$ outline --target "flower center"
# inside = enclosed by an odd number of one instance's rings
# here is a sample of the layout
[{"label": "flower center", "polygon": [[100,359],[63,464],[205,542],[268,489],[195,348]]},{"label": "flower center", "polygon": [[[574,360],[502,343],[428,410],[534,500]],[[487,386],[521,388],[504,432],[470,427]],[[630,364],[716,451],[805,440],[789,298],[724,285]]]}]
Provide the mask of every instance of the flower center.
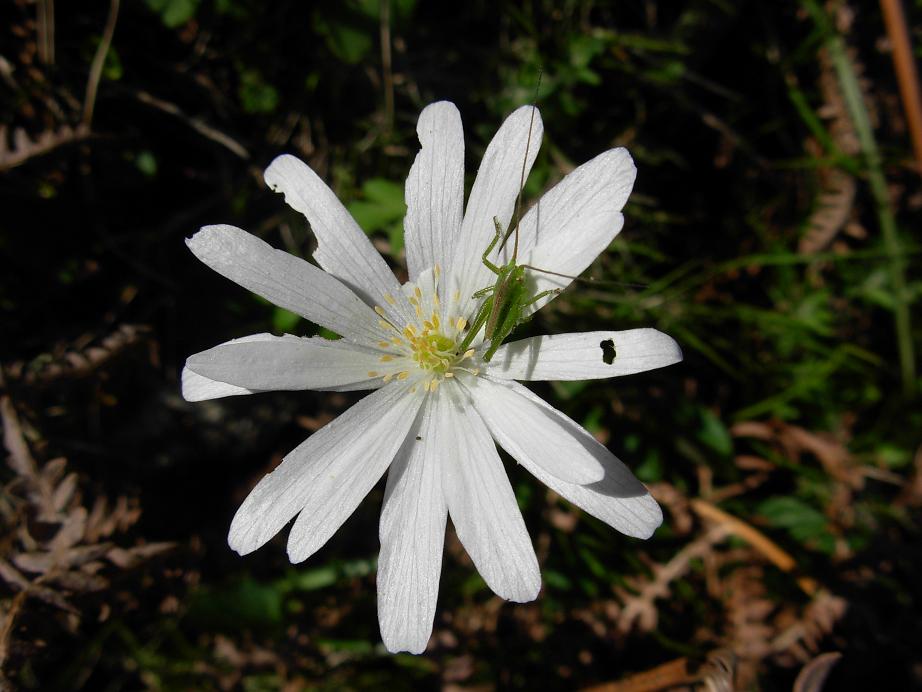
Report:
[{"label": "flower center", "polygon": [[[389,333],[389,339],[380,341],[378,346],[388,351],[378,359],[382,364],[381,371],[368,371],[368,377],[382,377],[385,383],[395,379],[407,379],[415,374],[426,391],[435,390],[443,380],[453,378],[456,369],[477,374],[479,370],[466,367],[462,364],[473,357],[475,349],[469,349],[461,353],[460,348],[467,322],[463,317],[448,316],[442,320],[443,309],[438,294],[439,266],[420,276],[417,285],[409,284],[405,285],[403,298],[408,302],[416,318],[401,327],[381,305],[374,308],[380,318],[379,325]],[[384,295],[385,302],[392,306],[397,305],[397,299],[390,295]],[[452,303],[459,303],[459,297],[455,296]]]}]

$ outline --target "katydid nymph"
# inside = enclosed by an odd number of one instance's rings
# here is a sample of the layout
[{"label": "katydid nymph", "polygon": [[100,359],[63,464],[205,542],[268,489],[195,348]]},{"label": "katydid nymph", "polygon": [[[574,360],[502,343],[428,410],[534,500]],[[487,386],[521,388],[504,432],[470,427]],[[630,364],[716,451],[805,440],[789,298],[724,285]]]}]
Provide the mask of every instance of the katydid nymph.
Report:
[{"label": "katydid nymph", "polygon": [[[494,216],[495,234],[482,256],[483,264],[497,276],[495,283],[475,292],[471,297],[483,300],[459,350],[464,351],[482,327],[484,331],[484,339],[490,343],[483,355],[483,360],[489,362],[497,350],[516,327],[530,318],[524,313],[527,308],[544,297],[561,293],[561,288],[542,291],[530,297],[526,269],[571,279],[577,278],[525,264],[517,264],[519,241],[518,223],[520,218],[521,202],[536,107],[533,104],[514,215],[509,227],[506,231],[498,218]],[[508,261],[500,266],[487,259],[497,245],[501,251],[514,232],[513,252]]]}]

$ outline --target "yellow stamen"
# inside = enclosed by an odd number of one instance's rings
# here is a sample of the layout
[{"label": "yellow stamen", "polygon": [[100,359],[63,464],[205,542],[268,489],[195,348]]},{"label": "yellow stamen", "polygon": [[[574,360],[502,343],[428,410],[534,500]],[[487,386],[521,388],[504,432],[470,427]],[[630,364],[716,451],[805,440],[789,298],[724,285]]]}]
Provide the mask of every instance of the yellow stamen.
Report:
[{"label": "yellow stamen", "polygon": [[399,380],[406,380],[409,376],[409,371],[401,371],[397,376],[398,381]]},{"label": "yellow stamen", "polygon": [[381,306],[375,305],[374,310],[379,316],[383,317],[387,316],[385,311]]},{"label": "yellow stamen", "polygon": [[376,371],[368,371],[367,374],[368,377],[372,377],[373,378],[378,376],[380,374]]},{"label": "yellow stamen", "polygon": [[380,362],[389,362],[393,360],[393,356],[389,355],[381,355],[379,359]]},{"label": "yellow stamen", "polygon": [[391,294],[385,294],[384,297],[385,300],[388,304],[393,305],[397,302]]},{"label": "yellow stamen", "polygon": [[385,341],[379,341],[378,343],[379,347],[384,348],[388,348],[391,346],[391,342]]},{"label": "yellow stamen", "polygon": [[458,317],[455,325],[458,332],[462,331],[467,325],[467,320],[462,317]]}]

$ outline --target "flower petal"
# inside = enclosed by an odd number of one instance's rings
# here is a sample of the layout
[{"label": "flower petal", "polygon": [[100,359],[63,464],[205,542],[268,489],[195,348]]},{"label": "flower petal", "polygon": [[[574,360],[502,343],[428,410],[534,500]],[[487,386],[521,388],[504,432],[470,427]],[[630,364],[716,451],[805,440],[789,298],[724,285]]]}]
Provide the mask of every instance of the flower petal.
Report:
[{"label": "flower petal", "polygon": [[242,555],[252,552],[269,540],[296,514],[301,513],[289,535],[289,555],[294,563],[303,560],[324,544],[379,479],[396,454],[413,422],[421,401],[420,397],[409,394],[405,383],[394,383],[369,395],[312,435],[284,458],[279,466],[258,483],[238,510],[232,522],[228,539],[230,547]]},{"label": "flower petal", "polygon": [[[619,148],[607,151],[575,169],[543,196],[526,214],[520,226],[520,249],[518,263],[571,276],[578,276],[605,250],[620,231],[624,221],[621,211],[632,189],[636,175],[636,169],[627,149]],[[535,280],[534,295],[546,290],[564,288],[571,283],[571,279],[530,270],[529,275]],[[549,295],[527,308],[529,313],[536,311],[555,296]],[[507,256],[512,252],[507,244]]]},{"label": "flower petal", "polygon": [[540,589],[540,574],[536,556],[514,494],[492,439],[482,419],[469,403],[456,400],[449,395],[458,388],[442,387],[433,398],[435,409],[435,441],[443,457],[443,487],[450,515],[458,536],[482,577],[491,589],[504,599],[520,602],[534,600]]},{"label": "flower petal", "polygon": [[[539,150],[543,133],[543,124],[537,108],[523,105],[508,117],[487,147],[469,198],[452,262],[448,295],[457,290],[461,302],[456,314],[467,317],[474,309],[476,301],[470,297],[475,292],[495,282],[495,275],[484,265],[482,256],[495,234],[494,217],[498,218],[504,228],[508,227],[523,178],[523,164],[525,180]],[[499,251],[495,248],[492,255],[495,259]]]},{"label": "flower petal", "polygon": [[554,491],[575,505],[626,535],[639,538],[648,538],[662,522],[663,517],[661,509],[642,483],[634,476],[628,468],[585,430],[525,387],[513,381],[495,382],[513,391],[544,409],[552,417],[556,417],[561,426],[572,426],[572,432],[584,449],[600,461],[605,469],[605,475],[600,481],[587,485],[580,485],[566,482],[549,473],[527,455],[518,456],[515,449],[506,448],[525,469]]},{"label": "flower petal", "polygon": [[381,352],[352,344],[343,340],[331,340],[321,337],[305,338],[289,335],[278,337],[266,333],[263,340],[242,342],[238,341],[220,345],[189,357],[186,362],[186,368],[201,376],[250,390],[268,391],[313,389],[317,390],[346,391],[378,388],[384,383],[380,376],[368,374],[380,368]]},{"label": "flower petal", "polygon": [[431,104],[422,111],[417,126],[417,132],[421,146],[406,182],[405,193],[407,212],[404,222],[404,239],[410,280],[414,280],[421,271],[439,265],[444,269],[450,266],[453,248],[462,222],[464,190],[464,139],[460,115],[454,104],[444,101]]},{"label": "flower petal", "polygon": [[421,395],[410,393],[406,384],[402,383],[396,386],[383,388],[395,390],[370,407],[364,418],[351,424],[351,439],[338,441],[339,448],[332,448],[316,466],[322,467],[313,472],[306,488],[304,510],[299,514],[289,534],[288,547],[289,558],[294,564],[307,559],[322,546],[351,514],[381,477],[404,442],[412,426],[423,399]]},{"label": "flower petal", "polygon": [[379,533],[381,544],[377,573],[378,615],[383,642],[390,652],[406,651],[420,653],[425,650],[431,634],[439,585],[447,516],[447,506],[443,495],[440,454],[434,443],[431,406],[424,404],[418,416],[417,424],[410,432],[389,470],[380,521]]},{"label": "flower petal", "polygon": [[[213,380],[191,370],[188,366],[184,366],[181,378],[182,396],[186,401],[195,402],[230,396],[242,395],[256,393],[254,390],[221,381]],[[240,344],[271,340],[277,338],[271,334],[262,333],[231,340],[221,345]]]},{"label": "flower petal", "polygon": [[566,482],[582,485],[601,480],[605,474],[597,449],[588,449],[580,442],[579,435],[584,430],[568,419],[553,415],[511,390],[479,376],[463,380],[478,412],[485,421],[495,441],[515,458],[526,457],[549,473]]},{"label": "flower petal", "polygon": [[[498,378],[521,380],[577,380],[596,379],[633,374],[673,364],[682,360],[682,351],[673,338],[650,327],[624,331],[604,331],[537,336],[505,344],[496,353],[491,361],[484,366],[484,373]],[[606,357],[612,357],[611,362],[607,364]]]},{"label": "flower petal", "polygon": [[205,227],[185,242],[196,257],[220,274],[278,306],[294,312],[311,321],[359,343],[372,344],[382,338],[378,325],[378,316],[362,300],[335,278],[302,259],[272,247],[257,237],[241,229],[227,225],[214,225]]},{"label": "flower petal", "polygon": [[332,191],[308,165],[291,155],[283,155],[275,158],[263,175],[266,183],[273,190],[284,194],[286,203],[306,217],[318,241],[318,247],[313,256],[320,266],[348,286],[369,305],[379,305],[394,319],[405,325],[413,316],[409,308],[401,303],[394,306],[389,305],[386,296],[397,297],[400,286],[395,276],[368,237]]}]

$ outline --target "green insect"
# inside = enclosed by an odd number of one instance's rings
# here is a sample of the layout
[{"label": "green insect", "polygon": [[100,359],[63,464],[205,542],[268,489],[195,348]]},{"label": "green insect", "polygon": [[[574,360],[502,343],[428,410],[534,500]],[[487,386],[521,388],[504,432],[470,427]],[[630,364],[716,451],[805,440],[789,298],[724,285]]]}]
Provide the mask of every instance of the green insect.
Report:
[{"label": "green insect", "polygon": [[[576,278],[523,264],[517,264],[518,246],[518,221],[521,209],[521,198],[524,185],[528,154],[534,121],[535,110],[533,106],[526,145],[514,218],[508,230],[504,230],[498,218],[494,216],[495,234],[482,256],[483,264],[497,276],[495,283],[475,292],[471,297],[483,300],[459,350],[464,351],[482,327],[485,339],[491,343],[482,357],[489,362],[499,347],[515,328],[530,318],[524,314],[526,308],[548,295],[560,293],[562,289],[550,289],[529,297],[526,269],[572,279]],[[514,232],[513,256],[504,265],[496,265],[487,258],[497,245],[501,250]]]},{"label": "green insect", "polygon": [[484,299],[472,324],[461,350],[467,347],[468,343],[479,331],[483,326],[485,338],[491,343],[483,356],[484,361],[489,361],[500,346],[516,327],[529,319],[524,314],[525,309],[545,296],[559,293],[561,289],[552,289],[541,292],[529,298],[526,270],[544,271],[527,265],[516,265],[518,236],[516,226],[516,241],[512,257],[505,265],[496,265],[487,258],[502,237],[503,245],[510,234],[503,234],[502,223],[495,217],[496,234],[482,255],[482,260],[487,268],[497,275],[496,283],[474,293],[472,297]]}]

